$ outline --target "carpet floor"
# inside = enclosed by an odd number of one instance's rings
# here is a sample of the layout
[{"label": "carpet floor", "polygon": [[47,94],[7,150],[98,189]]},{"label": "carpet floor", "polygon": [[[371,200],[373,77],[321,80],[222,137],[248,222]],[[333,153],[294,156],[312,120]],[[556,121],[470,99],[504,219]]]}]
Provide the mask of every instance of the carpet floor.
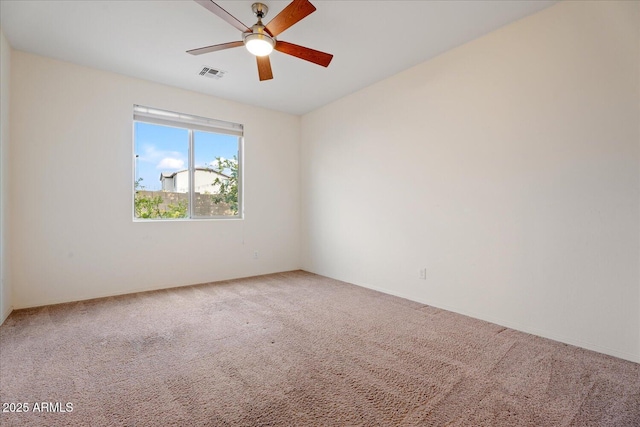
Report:
[{"label": "carpet floor", "polygon": [[[0,426],[533,426],[640,426],[640,365],[305,272],[297,271],[286,273],[14,311],[0,328],[0,400],[3,404]],[[21,406],[28,405],[28,412],[14,412]]]}]

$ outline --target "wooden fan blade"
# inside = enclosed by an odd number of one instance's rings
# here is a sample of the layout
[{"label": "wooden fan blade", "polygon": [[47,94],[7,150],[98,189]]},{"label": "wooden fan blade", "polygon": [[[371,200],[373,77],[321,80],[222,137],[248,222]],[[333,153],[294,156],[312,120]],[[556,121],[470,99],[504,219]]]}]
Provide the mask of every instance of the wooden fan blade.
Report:
[{"label": "wooden fan blade", "polygon": [[305,47],[282,41],[276,41],[275,49],[283,53],[288,54],[313,63],[326,67],[329,65],[334,55]]},{"label": "wooden fan blade", "polygon": [[256,56],[259,76],[260,81],[268,80],[273,79],[273,76],[269,56]]},{"label": "wooden fan blade", "polygon": [[242,41],[235,41],[237,42],[232,42],[214,45],[195,49],[189,50],[186,52],[193,55],[199,55],[226,49],[238,47],[245,45]]},{"label": "wooden fan blade", "polygon": [[243,32],[250,31],[250,29],[236,18],[229,13],[217,4],[211,0],[194,0],[199,4],[213,13],[224,20],[231,25]]},{"label": "wooden fan blade", "polygon": [[295,0],[288,5],[265,26],[266,30],[274,37],[281,33],[307,16],[315,11],[317,9],[307,0]]}]

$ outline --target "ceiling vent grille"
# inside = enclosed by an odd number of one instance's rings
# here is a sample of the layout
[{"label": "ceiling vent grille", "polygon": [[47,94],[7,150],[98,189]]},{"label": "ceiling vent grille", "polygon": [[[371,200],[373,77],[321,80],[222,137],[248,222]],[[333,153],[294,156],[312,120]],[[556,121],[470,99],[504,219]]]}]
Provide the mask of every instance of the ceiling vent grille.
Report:
[{"label": "ceiling vent grille", "polygon": [[203,76],[216,79],[221,79],[219,78],[223,77],[226,72],[206,66],[205,65],[199,73],[200,76]]}]

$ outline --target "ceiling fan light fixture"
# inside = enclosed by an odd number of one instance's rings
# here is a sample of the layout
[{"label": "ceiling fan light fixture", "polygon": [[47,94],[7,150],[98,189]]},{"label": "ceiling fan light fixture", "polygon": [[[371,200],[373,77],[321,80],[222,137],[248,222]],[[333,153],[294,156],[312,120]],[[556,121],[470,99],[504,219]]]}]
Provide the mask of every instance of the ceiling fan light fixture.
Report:
[{"label": "ceiling fan light fixture", "polygon": [[274,39],[265,34],[257,33],[253,33],[248,35],[244,38],[244,42],[247,49],[250,53],[256,56],[266,56],[270,54],[274,49],[275,43]]},{"label": "ceiling fan light fixture", "polygon": [[194,0],[199,4],[240,31],[242,35],[242,40],[208,46],[186,51],[193,56],[242,46],[244,45],[251,54],[255,56],[258,69],[258,76],[261,81],[273,79],[273,75],[269,56],[274,49],[282,53],[325,67],[331,62],[333,55],[305,47],[277,40],[278,35],[297,23],[316,10],[309,0],[293,0],[283,9],[265,26],[262,22],[269,9],[265,4],[257,2],[252,4],[252,10],[257,18],[257,22],[252,27],[248,27],[225,10],[213,0]]}]

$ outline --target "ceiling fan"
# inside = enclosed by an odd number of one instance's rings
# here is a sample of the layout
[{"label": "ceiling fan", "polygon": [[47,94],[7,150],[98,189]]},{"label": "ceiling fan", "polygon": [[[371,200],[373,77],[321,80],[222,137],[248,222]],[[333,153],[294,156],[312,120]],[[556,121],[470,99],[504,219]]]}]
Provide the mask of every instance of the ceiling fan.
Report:
[{"label": "ceiling fan", "polygon": [[226,11],[212,0],[193,0],[242,32],[242,41],[237,41],[188,50],[187,54],[198,55],[236,47],[245,46],[249,52],[256,56],[259,77],[260,81],[272,79],[273,77],[269,55],[274,49],[283,53],[326,67],[330,64],[334,55],[275,39],[278,35],[315,11],[317,9],[307,0],[294,0],[288,5],[266,25],[263,25],[262,20],[268,12],[268,7],[262,3],[256,3],[252,4],[252,10],[258,19],[257,23],[250,28],[245,25]]}]

